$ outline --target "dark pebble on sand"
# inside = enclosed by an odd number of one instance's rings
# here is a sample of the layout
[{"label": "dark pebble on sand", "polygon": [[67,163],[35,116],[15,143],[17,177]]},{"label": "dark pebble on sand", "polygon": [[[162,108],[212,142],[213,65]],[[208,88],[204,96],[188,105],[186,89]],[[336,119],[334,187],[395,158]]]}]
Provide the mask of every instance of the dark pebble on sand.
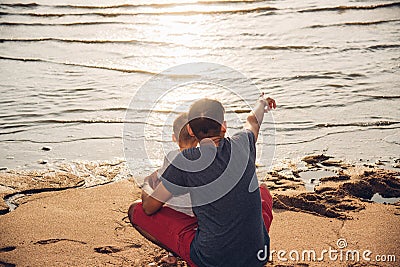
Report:
[{"label": "dark pebble on sand", "polygon": [[43,146],[41,150],[46,151],[50,151],[51,149],[52,148],[48,146],[44,146],[44,148]]},{"label": "dark pebble on sand", "polygon": [[9,169],[6,167],[0,167],[0,171],[3,171]]},{"label": "dark pebble on sand", "polygon": [[48,161],[46,160],[39,160],[38,163],[43,165],[48,163]]}]

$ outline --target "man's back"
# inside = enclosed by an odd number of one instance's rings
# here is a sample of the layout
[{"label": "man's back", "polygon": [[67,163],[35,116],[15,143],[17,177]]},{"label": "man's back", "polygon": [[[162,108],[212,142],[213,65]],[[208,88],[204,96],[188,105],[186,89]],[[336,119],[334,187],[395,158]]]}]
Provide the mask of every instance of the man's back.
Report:
[{"label": "man's back", "polygon": [[[215,154],[215,158],[208,167],[196,172],[183,171],[173,166],[168,167],[163,176],[167,181],[162,181],[167,189],[180,195],[184,191],[176,190],[172,184],[188,188],[194,206],[193,211],[198,221],[198,228],[191,246],[190,256],[195,263],[200,266],[262,266],[264,262],[258,261],[257,252],[264,249],[265,244],[269,247],[269,237],[264,225],[261,210],[261,200],[255,173],[255,141],[254,134],[249,130],[221,140]],[[182,153],[185,158],[191,161],[197,161],[205,151],[203,146],[203,151],[198,148],[188,149]],[[178,162],[172,162],[177,164],[183,166]]]}]

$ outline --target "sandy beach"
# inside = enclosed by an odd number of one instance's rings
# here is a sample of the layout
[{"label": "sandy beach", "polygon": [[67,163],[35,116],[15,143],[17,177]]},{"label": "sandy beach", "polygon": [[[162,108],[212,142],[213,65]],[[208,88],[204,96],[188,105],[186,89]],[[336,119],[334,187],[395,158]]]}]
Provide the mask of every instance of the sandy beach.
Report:
[{"label": "sandy beach", "polygon": [[[336,165],[338,175],[324,178],[316,187],[315,192],[305,191],[304,186],[300,181],[287,174],[283,176],[280,169],[269,172],[263,180],[268,184],[274,197],[274,218],[270,233],[271,238],[272,260],[267,266],[333,266],[397,266],[400,255],[398,241],[400,237],[400,203],[386,204],[361,200],[369,194],[379,192],[388,197],[400,197],[399,172],[381,169],[377,167],[349,165],[328,159],[316,156],[306,159],[308,168],[312,170],[326,166]],[[70,188],[59,191],[28,194],[18,199],[18,207],[12,211],[0,216],[0,266],[149,266],[158,266],[160,258],[167,252],[149,242],[131,227],[126,214],[130,203],[141,196],[133,178],[129,179],[88,188]],[[359,252],[360,261],[350,258],[346,259],[346,253],[350,250]],[[305,256],[301,259],[303,251],[316,251],[316,258]],[[79,186],[81,182],[78,177],[70,182],[67,187]],[[337,250],[330,260],[328,253],[321,256],[323,250]],[[388,262],[376,262],[377,255],[385,258]],[[3,171],[0,176],[4,179],[10,172]],[[292,175],[303,171],[292,168]],[[297,254],[293,250],[299,252],[299,260],[294,260]]]}]

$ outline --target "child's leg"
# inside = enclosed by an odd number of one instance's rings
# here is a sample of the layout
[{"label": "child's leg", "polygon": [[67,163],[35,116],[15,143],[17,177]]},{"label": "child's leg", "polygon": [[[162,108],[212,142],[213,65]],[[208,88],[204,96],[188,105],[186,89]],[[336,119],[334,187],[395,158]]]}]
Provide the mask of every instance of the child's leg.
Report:
[{"label": "child's leg", "polygon": [[150,216],[145,214],[142,207],[142,203],[132,204],[128,212],[129,218],[133,226],[145,237],[159,246],[178,255],[191,266],[197,266],[190,260],[190,246],[195,234],[197,226],[197,219],[167,207],[163,207],[156,213]]},{"label": "child's leg", "polygon": [[262,207],[262,214],[267,231],[269,232],[270,227],[273,219],[272,210],[272,197],[270,193],[265,184],[261,184],[260,187],[260,191]]}]

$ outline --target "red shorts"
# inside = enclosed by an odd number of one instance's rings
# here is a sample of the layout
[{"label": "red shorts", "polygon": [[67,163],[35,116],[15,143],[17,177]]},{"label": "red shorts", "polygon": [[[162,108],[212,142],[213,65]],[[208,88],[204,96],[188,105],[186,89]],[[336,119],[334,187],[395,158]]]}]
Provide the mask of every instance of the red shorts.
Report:
[{"label": "red shorts", "polygon": [[[163,207],[156,213],[150,216],[146,215],[143,210],[141,202],[139,203],[133,211],[130,219],[134,226],[137,226],[152,236],[172,252],[178,255],[190,265],[188,266],[197,266],[190,260],[190,246],[195,234],[197,227],[197,221],[196,217],[192,217],[183,213],[177,211],[169,207]],[[272,212],[272,198],[270,192],[266,189],[260,186],[260,191],[262,206],[262,214],[266,228],[269,231],[273,217]]]}]

